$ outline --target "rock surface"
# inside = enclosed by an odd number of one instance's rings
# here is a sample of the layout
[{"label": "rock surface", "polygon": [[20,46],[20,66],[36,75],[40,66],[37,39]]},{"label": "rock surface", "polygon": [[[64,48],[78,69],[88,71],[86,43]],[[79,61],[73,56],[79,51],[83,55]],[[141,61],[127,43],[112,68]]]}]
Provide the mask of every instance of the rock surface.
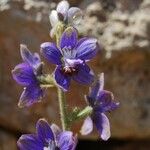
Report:
[{"label": "rock surface", "polygon": [[[90,34],[97,37],[99,40],[101,45],[106,51],[107,57],[110,57],[112,51],[128,50],[139,49],[149,49],[150,45],[150,19],[149,15],[150,9],[150,2],[146,1],[141,2],[140,0],[139,0],[138,7],[130,10],[130,8],[134,3],[134,7],[135,5],[134,0],[128,1],[121,0],[114,6],[116,6],[113,11],[105,10],[100,2],[101,1],[96,1],[91,4],[87,6],[86,13],[89,15],[85,16],[85,19],[86,25],[83,21],[83,25],[81,25],[81,32],[86,35]],[[127,6],[124,5],[125,2]]]},{"label": "rock surface", "polygon": [[[135,139],[140,138],[150,138],[150,130],[149,126],[150,122],[150,70],[150,16],[150,4],[149,0],[136,0],[103,1],[89,1],[84,0],[80,2],[74,0],[71,4],[79,5],[84,8],[86,15],[84,18],[86,23],[81,24],[79,28],[82,34],[81,36],[86,35],[97,37],[99,41],[102,50],[95,59],[89,64],[94,68],[96,73],[105,72],[106,89],[113,91],[116,98],[121,104],[119,109],[109,115],[111,121],[112,135],[113,138],[123,138],[121,139],[131,138]],[[60,121],[55,119],[59,117],[57,103],[57,96],[55,89],[49,90],[49,92],[40,104],[36,104],[30,108],[18,109],[17,104],[22,88],[14,82],[11,75],[11,71],[16,64],[20,63],[21,60],[19,52],[19,46],[21,42],[28,45],[29,49],[39,52],[39,47],[42,42],[51,40],[49,34],[50,25],[48,19],[48,14],[56,5],[54,1],[49,3],[50,0],[41,1],[27,0],[22,1],[16,0],[4,0],[0,2],[0,54],[0,122],[0,126],[10,131],[22,133],[34,132],[36,121],[42,117],[48,118],[49,122],[55,121],[58,125]],[[80,86],[74,82],[71,90],[68,94],[68,101],[71,106],[78,105],[85,105],[83,95],[87,93],[88,87]],[[47,63],[47,70],[52,71],[55,67]],[[95,134],[90,135],[89,138],[98,137],[95,131]],[[80,127],[77,124],[75,131]],[[3,134],[0,134],[0,139],[3,138]]]}]

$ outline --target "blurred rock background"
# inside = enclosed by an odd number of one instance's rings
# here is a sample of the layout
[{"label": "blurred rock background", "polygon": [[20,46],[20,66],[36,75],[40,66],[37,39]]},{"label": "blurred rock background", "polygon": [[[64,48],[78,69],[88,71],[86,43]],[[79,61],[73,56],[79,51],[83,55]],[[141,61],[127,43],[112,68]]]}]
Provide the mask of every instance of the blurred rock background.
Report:
[{"label": "blurred rock background", "polygon": [[[114,112],[109,114],[112,135],[111,140],[105,143],[100,141],[96,132],[89,136],[88,136],[88,140],[94,139],[98,143],[93,143],[87,142],[87,150],[92,150],[93,148],[92,144],[95,145],[94,150],[99,149],[98,145],[104,149],[110,150],[146,150],[150,149],[150,65],[150,0],[70,0],[71,6],[78,6],[82,8],[85,15],[84,20],[79,27],[82,36],[86,35],[98,38],[101,50],[96,58],[92,60],[90,64],[96,73],[105,72],[105,88],[113,92],[117,101],[121,103],[120,108]],[[55,119],[59,117],[57,101],[57,95],[55,89],[51,89],[44,99],[42,103],[36,104],[29,108],[19,109],[17,106],[18,100],[22,90],[23,89],[12,80],[11,71],[21,60],[19,50],[20,43],[27,44],[30,50],[39,52],[40,43],[51,40],[49,36],[50,24],[48,18],[50,10],[54,9],[58,0],[0,0],[0,150],[16,150],[16,141],[21,134],[35,131],[35,124],[38,119],[42,117],[48,118],[49,122],[53,122],[60,124],[59,120]],[[70,106],[80,105],[84,107],[85,103],[83,96],[88,91],[87,87],[73,83],[70,91],[67,95]],[[49,64],[45,61],[47,67],[46,70],[51,72],[54,68],[54,65]],[[80,128],[80,124],[75,124],[75,128],[72,129],[76,131]],[[78,149],[84,149],[82,143],[79,142]],[[85,141],[87,137],[82,137]]]}]

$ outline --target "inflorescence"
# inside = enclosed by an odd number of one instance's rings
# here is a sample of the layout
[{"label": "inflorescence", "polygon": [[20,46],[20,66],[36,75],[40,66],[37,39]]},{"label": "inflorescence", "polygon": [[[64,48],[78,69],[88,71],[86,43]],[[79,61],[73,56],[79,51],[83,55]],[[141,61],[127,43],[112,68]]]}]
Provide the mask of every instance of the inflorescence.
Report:
[{"label": "inflorescence", "polygon": [[[81,135],[86,135],[92,132],[94,124],[100,136],[104,140],[108,140],[110,137],[110,125],[109,120],[106,115],[106,112],[109,112],[115,109],[119,106],[119,102],[114,102],[114,96],[110,91],[104,90],[104,73],[100,73],[97,80],[93,71],[86,63],[95,57],[99,49],[97,39],[88,37],[78,38],[78,32],[77,27],[82,19],[83,15],[82,11],[76,7],[69,7],[69,3],[65,0],[64,0],[57,4],[56,10],[52,10],[49,17],[52,28],[50,32],[50,36],[54,39],[55,42],[46,42],[42,43],[40,47],[40,51],[44,58],[48,59],[48,62],[56,65],[54,72],[50,74],[43,73],[43,64],[38,53],[31,53],[28,49],[26,45],[20,44],[20,51],[22,59],[22,63],[18,64],[12,71],[12,75],[15,81],[19,84],[24,87],[24,89],[20,97],[18,105],[20,107],[28,107],[35,103],[40,102],[47,91],[48,88],[56,87],[58,91],[58,95],[60,110],[60,114],[62,126],[62,130],[56,124],[49,125],[45,119],[39,119],[36,125],[36,134],[26,134],[21,136],[18,141],[17,144],[20,150],[75,150],[77,143],[77,134],[74,134],[70,129],[74,122],[80,119],[84,119],[84,121],[80,131]],[[69,92],[72,79],[80,84],[87,85],[91,87],[88,95],[84,96],[87,103],[86,107],[82,109],[78,107],[73,108],[71,113],[67,114],[67,106],[65,97],[65,93]]]}]

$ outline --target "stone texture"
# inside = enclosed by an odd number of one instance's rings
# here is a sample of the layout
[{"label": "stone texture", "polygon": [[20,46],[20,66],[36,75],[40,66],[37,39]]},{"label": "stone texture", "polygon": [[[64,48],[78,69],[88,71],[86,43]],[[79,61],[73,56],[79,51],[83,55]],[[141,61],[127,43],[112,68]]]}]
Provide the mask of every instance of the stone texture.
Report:
[{"label": "stone texture", "polygon": [[[131,138],[135,139],[140,138],[150,138],[150,130],[149,126],[150,122],[150,95],[149,91],[150,87],[150,50],[150,20],[149,16],[150,12],[150,4],[148,0],[138,1],[134,8],[132,7],[136,0],[127,1],[127,6],[124,6],[124,0],[116,2],[117,1],[86,1],[84,0],[79,3],[85,10],[87,14],[84,18],[86,23],[82,24],[79,28],[82,34],[81,36],[86,35],[97,37],[101,46],[101,50],[95,60],[92,61],[90,65],[93,67],[96,73],[105,72],[106,89],[113,91],[116,98],[121,104],[119,109],[109,115],[111,120],[112,134],[112,138],[123,138],[121,139]],[[14,82],[10,74],[13,67],[20,62],[19,45],[21,43],[27,44],[30,50],[39,51],[39,47],[42,42],[51,40],[49,36],[49,31],[50,27],[48,19],[48,14],[51,9],[55,7],[55,3],[48,3],[46,1],[39,1],[27,0],[19,2],[19,0],[7,0],[0,3],[0,55],[0,126],[1,126],[14,132],[26,133],[35,131],[35,124],[38,118],[45,117],[51,122],[60,123],[58,119],[58,109],[56,93],[56,89],[51,89],[44,99],[42,103],[36,104],[30,108],[18,109],[17,104],[22,88]],[[85,101],[83,100],[83,96],[88,91],[87,87],[73,83],[71,91],[67,94],[69,106],[81,105],[79,106],[85,105]],[[46,71],[53,71],[54,67],[46,62],[47,66]],[[96,132],[88,137],[90,138],[98,138]],[[75,130],[79,129],[79,124],[75,124]],[[72,1],[72,4],[77,4],[77,1]]]},{"label": "stone texture", "polygon": [[[97,37],[98,38],[103,49],[105,49],[107,53],[106,54],[107,57],[110,57],[112,51],[128,50],[133,49],[149,49],[150,45],[150,35],[149,31],[150,21],[150,17],[148,16],[150,12],[150,8],[149,3],[148,1],[143,1],[141,4],[141,1],[136,1],[138,7],[134,8],[131,12],[130,10],[131,4],[135,6],[135,0],[128,1],[120,0],[116,5],[116,6],[115,10],[111,12],[105,10],[101,2],[97,1],[87,6],[86,12],[89,15],[85,16],[85,20],[86,24],[83,23],[81,26],[81,32],[85,35],[89,34]],[[123,6],[125,2],[127,6]],[[123,7],[128,7],[125,9],[121,7]]]}]

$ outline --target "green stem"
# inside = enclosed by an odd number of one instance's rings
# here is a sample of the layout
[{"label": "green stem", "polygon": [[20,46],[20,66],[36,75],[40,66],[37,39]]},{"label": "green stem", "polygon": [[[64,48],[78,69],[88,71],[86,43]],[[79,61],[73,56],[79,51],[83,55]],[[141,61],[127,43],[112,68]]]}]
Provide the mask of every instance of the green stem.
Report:
[{"label": "green stem", "polygon": [[63,131],[68,130],[69,129],[68,125],[67,114],[67,108],[65,94],[58,86],[58,94],[59,104],[60,114],[62,127]]},{"label": "green stem", "polygon": [[[68,130],[69,130],[68,123],[67,109],[66,100],[65,94],[58,86],[57,91],[58,89],[58,97],[59,103],[60,115],[62,127],[63,131]],[[58,47],[59,47],[60,39],[62,35],[64,29],[64,25],[61,21],[60,23],[58,23],[56,31],[56,42]]]},{"label": "green stem", "polygon": [[93,110],[94,109],[90,106],[86,106],[84,109],[77,114],[77,119],[81,119],[91,115]]},{"label": "green stem", "polygon": [[64,24],[61,22],[58,23],[56,29],[57,27],[56,32],[57,32],[56,35],[56,42],[58,47],[59,47],[60,39],[62,35],[64,28]]}]

